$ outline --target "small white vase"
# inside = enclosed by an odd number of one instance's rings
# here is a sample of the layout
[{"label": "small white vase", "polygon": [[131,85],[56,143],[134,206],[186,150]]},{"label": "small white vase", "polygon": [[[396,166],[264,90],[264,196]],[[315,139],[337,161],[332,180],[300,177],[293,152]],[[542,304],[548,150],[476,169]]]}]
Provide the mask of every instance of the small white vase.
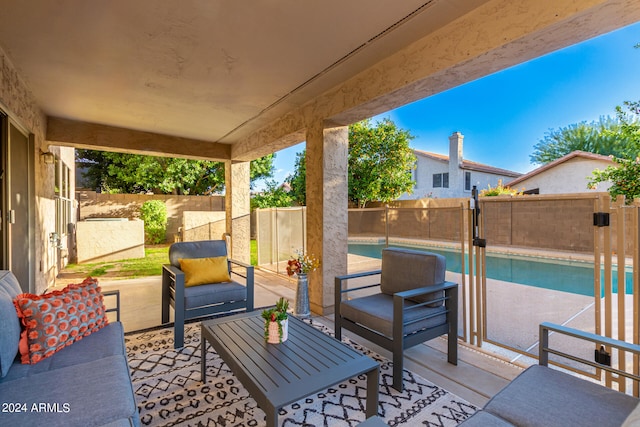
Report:
[{"label": "small white vase", "polygon": [[288,319],[280,321],[282,324],[282,339],[280,339],[280,334],[279,329],[278,322],[269,321],[268,330],[267,342],[271,344],[276,344],[284,342],[288,339]]}]

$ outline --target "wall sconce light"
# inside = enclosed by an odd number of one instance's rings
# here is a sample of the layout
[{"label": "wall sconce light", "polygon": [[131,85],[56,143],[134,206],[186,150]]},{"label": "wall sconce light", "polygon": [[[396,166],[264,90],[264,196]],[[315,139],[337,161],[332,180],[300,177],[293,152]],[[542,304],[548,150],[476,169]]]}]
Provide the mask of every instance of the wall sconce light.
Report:
[{"label": "wall sconce light", "polygon": [[45,152],[41,150],[40,149],[40,154],[43,159],[45,164],[54,164],[55,160],[55,155],[51,152]]}]

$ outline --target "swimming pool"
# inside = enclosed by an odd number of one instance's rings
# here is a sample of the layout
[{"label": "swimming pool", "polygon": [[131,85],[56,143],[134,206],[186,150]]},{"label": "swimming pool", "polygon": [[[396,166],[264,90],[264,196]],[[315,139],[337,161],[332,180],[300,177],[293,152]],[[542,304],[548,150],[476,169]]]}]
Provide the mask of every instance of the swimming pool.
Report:
[{"label": "swimming pool", "polygon": [[[592,263],[577,261],[568,261],[518,256],[492,254],[486,256],[486,266],[487,278],[519,284],[589,296],[594,296],[594,268]],[[420,247],[397,244],[389,246],[426,250],[445,256],[448,271],[460,273],[461,267],[460,252],[438,247]],[[348,253],[375,258],[381,258],[381,251],[386,246],[379,244],[349,243],[348,248]],[[632,294],[632,272],[628,270],[625,274],[625,293]],[[617,273],[614,267],[613,278],[613,291],[617,293]],[[468,273],[468,253],[465,262],[465,273]],[[601,271],[601,280],[604,280],[604,271]]]}]

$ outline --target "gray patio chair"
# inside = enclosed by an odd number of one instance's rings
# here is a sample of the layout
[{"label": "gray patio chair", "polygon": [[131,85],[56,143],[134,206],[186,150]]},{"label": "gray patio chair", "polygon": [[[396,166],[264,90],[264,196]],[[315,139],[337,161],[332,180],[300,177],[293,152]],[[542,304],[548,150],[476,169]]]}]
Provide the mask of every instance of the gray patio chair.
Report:
[{"label": "gray patio chair", "polygon": [[[174,347],[179,348],[184,346],[184,321],[210,315],[242,310],[253,311],[254,307],[254,267],[235,260],[227,259],[227,266],[231,280],[218,283],[204,284],[196,286],[185,286],[185,274],[180,267],[180,259],[190,259],[218,257],[222,256],[227,257],[227,245],[225,240],[210,240],[206,241],[181,242],[172,244],[169,249],[169,257],[170,263],[163,265],[162,276],[162,323],[169,323],[169,306],[174,307]],[[234,275],[244,278],[244,285],[233,280]],[[231,269],[232,264],[241,268]]]},{"label": "gray patio chair", "polygon": [[[335,277],[335,318],[336,338],[340,340],[342,335],[342,328],[353,332],[393,353],[393,387],[400,392],[403,388],[403,350],[448,333],[448,362],[457,366],[458,292],[458,284],[445,281],[445,258],[440,255],[421,251],[397,248],[385,248],[382,252],[382,266],[380,270]],[[347,280],[380,274],[380,283],[347,289]],[[348,293],[367,289],[374,290],[379,286],[379,292],[349,299],[342,298]]]}]

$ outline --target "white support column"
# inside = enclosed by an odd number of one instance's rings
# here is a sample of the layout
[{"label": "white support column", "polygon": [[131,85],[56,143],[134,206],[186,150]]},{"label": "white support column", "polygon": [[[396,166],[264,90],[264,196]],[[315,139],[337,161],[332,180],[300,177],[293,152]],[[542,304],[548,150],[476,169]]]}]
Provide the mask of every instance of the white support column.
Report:
[{"label": "white support column", "polygon": [[225,161],[225,187],[226,191],[225,200],[226,222],[226,230],[231,236],[231,257],[240,261],[250,263],[250,162],[241,162]]},{"label": "white support column", "polygon": [[329,314],[333,313],[334,297],[334,276],[347,274],[348,204],[348,183],[347,179],[348,149],[348,127],[324,128],[323,122],[319,121],[307,128],[306,147],[306,184],[308,253],[320,257],[322,265],[319,270],[310,275],[309,280],[310,306],[312,311],[321,314]]}]

